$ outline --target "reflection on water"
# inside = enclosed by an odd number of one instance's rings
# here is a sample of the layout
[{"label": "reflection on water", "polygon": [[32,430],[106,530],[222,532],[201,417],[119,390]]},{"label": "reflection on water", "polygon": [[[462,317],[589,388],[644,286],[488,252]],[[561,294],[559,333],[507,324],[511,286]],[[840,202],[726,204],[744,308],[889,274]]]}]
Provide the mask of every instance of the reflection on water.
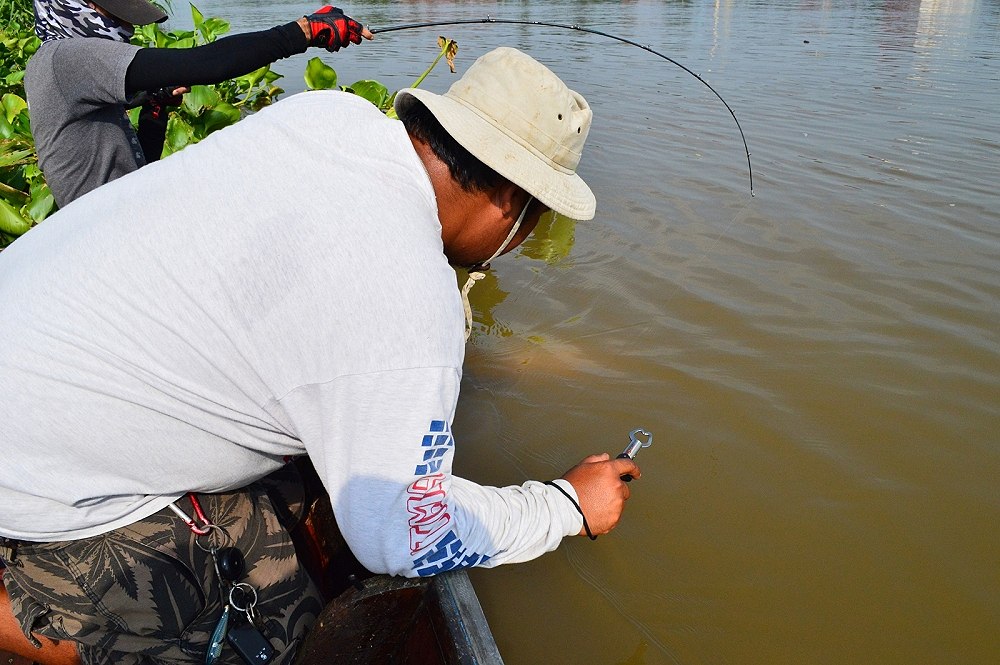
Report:
[{"label": "reflection on water", "polygon": [[[516,250],[518,256],[541,262],[549,266],[556,266],[569,255],[574,243],[574,230],[577,222],[550,211],[542,216],[531,236]],[[477,334],[492,335],[505,337],[513,334],[512,330],[493,315],[494,309],[506,300],[509,293],[502,288],[495,272],[488,272],[485,278],[478,283],[474,292],[476,297],[469,299],[474,305],[473,309],[474,321],[473,332]],[[459,270],[460,282],[464,284],[466,272]],[[535,338],[534,341],[541,342],[542,338]],[[510,259],[500,259],[504,262]]]},{"label": "reflection on water", "polygon": [[[994,0],[629,2],[555,0],[550,2],[359,2],[346,9],[375,26],[487,15],[580,24],[625,36],[675,57],[715,86],[740,116],[753,156],[757,198],[748,198],[743,144],[724,107],[692,77],[638,49],[576,33],[526,26],[469,26],[441,32],[459,41],[458,71],[495,45],[517,45],[550,65],[593,105],[596,119],[580,172],[598,195],[598,218],[578,224],[552,219],[519,251],[500,259],[471,295],[478,323],[468,349],[462,399],[455,425],[460,473],[494,485],[555,476],[594,450],[619,451],[637,425],[653,430],[658,443],[640,459],[644,471],[619,529],[594,543],[579,538],[536,562],[474,573],[474,581],[507,663],[993,663],[1000,652],[1000,255],[1000,127],[997,122],[1000,9]],[[436,30],[392,33],[341,53],[321,56],[347,81],[376,77],[394,90],[411,82],[435,55]],[[201,9],[232,19],[236,30],[270,26],[315,9],[307,4],[215,0]],[[286,91],[300,91],[303,62],[314,53],[281,63]],[[424,85],[440,92],[455,78],[440,67]]]}]

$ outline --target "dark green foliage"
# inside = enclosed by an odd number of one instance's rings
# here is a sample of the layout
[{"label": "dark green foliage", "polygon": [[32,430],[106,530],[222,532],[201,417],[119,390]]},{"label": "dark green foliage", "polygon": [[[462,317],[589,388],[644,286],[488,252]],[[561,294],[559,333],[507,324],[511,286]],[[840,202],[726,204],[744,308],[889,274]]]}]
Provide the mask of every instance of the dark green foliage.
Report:
[{"label": "dark green foliage", "polygon": [[41,44],[33,32],[33,17],[30,0],[0,0],[0,55],[0,248],[4,247],[48,215],[54,208],[53,198],[38,168],[23,85],[24,68],[28,59]]}]

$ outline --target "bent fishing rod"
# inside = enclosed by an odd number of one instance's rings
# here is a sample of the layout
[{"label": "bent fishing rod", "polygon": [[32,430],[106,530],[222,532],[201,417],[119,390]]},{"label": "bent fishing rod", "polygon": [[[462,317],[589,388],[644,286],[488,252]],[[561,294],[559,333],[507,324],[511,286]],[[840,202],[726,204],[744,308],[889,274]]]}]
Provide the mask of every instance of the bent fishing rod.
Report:
[{"label": "bent fishing rod", "polygon": [[541,21],[537,21],[506,19],[498,19],[490,16],[480,19],[463,19],[404,24],[380,28],[369,28],[371,33],[375,34],[414,29],[443,26],[477,24],[507,24],[541,26],[563,29],[593,34],[607,38],[639,48],[675,65],[694,77],[708,88],[724,105],[734,119],[744,145],[747,159],[751,198],[754,194],[752,168],[749,149],[743,130],[735,113],[731,107],[715,89],[699,75],[681,63],[647,46],[626,38],[574,24],[563,24]]}]

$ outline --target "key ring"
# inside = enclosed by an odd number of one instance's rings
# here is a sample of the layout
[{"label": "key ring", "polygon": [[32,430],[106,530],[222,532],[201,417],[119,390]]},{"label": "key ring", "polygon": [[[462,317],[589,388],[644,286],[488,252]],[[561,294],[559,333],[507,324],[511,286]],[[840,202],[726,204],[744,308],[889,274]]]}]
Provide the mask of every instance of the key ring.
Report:
[{"label": "key ring", "polygon": [[[224,545],[232,539],[224,528],[214,524],[208,524],[203,533],[196,534],[195,541],[196,546],[204,552],[210,554],[220,549]],[[212,535],[217,532],[221,534],[218,544],[212,542]],[[202,544],[202,536],[208,536],[209,544],[208,548]]]},{"label": "key ring", "polygon": [[[229,594],[229,605],[235,610],[239,612],[243,612],[249,615],[253,612],[252,608],[257,604],[257,593],[254,587],[247,583],[240,582],[232,585]],[[238,588],[246,597],[252,597],[252,599],[246,606],[242,607],[235,602],[234,598],[234,594]]]}]

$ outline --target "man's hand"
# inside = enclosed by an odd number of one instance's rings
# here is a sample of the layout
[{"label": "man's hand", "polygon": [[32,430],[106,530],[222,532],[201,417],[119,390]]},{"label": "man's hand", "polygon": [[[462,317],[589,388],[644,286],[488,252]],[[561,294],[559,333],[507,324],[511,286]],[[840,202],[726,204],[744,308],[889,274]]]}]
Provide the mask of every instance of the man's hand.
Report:
[{"label": "man's hand", "polygon": [[153,120],[158,120],[162,117],[165,123],[166,119],[166,112],[168,107],[177,107],[181,105],[183,100],[183,95],[191,90],[187,87],[179,87],[169,86],[151,93],[147,101],[144,105],[144,109]]},{"label": "man's hand", "polygon": [[153,104],[160,106],[164,106],[176,107],[181,105],[183,99],[183,95],[190,91],[190,88],[185,86],[169,86],[158,90],[150,94],[150,99]]},{"label": "man's hand", "polygon": [[309,29],[307,36],[309,46],[319,46],[333,52],[352,43],[360,44],[362,37],[369,40],[373,38],[373,34],[352,18],[346,16],[341,9],[330,6],[325,6],[314,13],[304,17]]},{"label": "man's hand", "polygon": [[[621,475],[628,474],[637,479],[642,475],[639,468],[630,458],[612,459],[607,453],[589,456],[561,477],[572,484],[577,493],[580,505],[594,536],[609,532],[617,525],[630,494],[630,485],[621,479]],[[586,535],[582,528],[578,535]]]}]

